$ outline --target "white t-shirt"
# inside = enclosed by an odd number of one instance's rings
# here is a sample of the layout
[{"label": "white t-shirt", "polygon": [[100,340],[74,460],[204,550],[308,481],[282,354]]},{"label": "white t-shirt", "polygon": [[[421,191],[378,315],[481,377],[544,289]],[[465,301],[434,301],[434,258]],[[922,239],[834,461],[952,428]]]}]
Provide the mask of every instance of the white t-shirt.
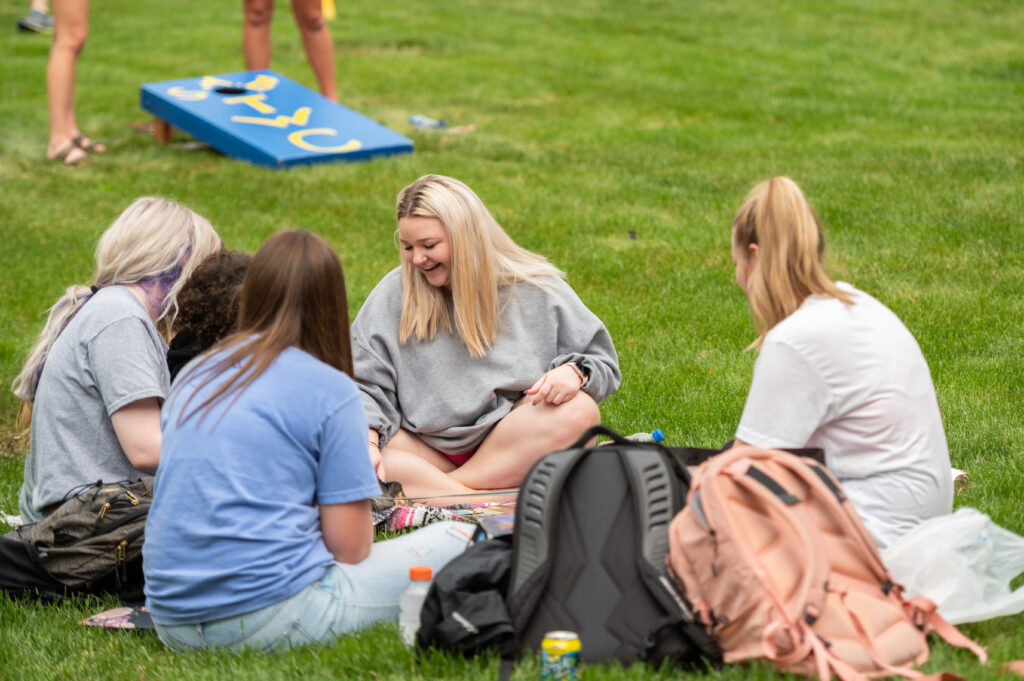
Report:
[{"label": "white t-shirt", "polygon": [[755,366],[751,386],[736,437],[751,444],[764,447],[820,447],[825,451],[827,467],[836,475],[880,546],[886,545],[924,519],[951,512],[953,492],[949,456],[941,418],[928,366],[915,339],[894,313],[872,297],[841,281],[837,286],[853,295],[853,306],[832,298],[811,296],[794,312],[767,333]]}]

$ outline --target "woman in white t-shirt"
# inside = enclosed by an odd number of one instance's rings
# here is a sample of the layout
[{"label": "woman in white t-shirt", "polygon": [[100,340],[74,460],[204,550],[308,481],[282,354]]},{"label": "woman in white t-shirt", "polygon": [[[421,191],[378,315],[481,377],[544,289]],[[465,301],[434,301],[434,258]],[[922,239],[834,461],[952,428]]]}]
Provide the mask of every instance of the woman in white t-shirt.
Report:
[{"label": "woman in white t-shirt", "polygon": [[915,339],[897,317],[876,299],[844,282],[833,282],[825,275],[822,263],[824,244],[820,223],[798,186],[788,178],[778,176],[755,187],[732,221],[732,250],[737,282],[746,292],[759,334],[750,347],[759,349],[751,387],[736,435],[737,442],[766,447],[819,447],[825,450],[827,467],[836,475],[879,545],[884,547],[926,518],[951,513],[953,496],[951,468],[941,418],[928,366]]}]

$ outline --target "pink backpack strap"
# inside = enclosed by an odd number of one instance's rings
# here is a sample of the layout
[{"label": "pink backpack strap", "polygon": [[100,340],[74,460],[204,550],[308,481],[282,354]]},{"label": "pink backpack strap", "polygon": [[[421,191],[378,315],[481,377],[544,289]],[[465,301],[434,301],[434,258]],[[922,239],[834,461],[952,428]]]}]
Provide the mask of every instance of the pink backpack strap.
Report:
[{"label": "pink backpack strap", "polygon": [[915,625],[927,633],[928,630],[934,631],[949,644],[969,650],[976,655],[983,665],[987,662],[987,654],[984,648],[964,635],[954,626],[945,620],[937,611],[937,607],[934,602],[922,596],[917,596],[907,601],[905,606]]},{"label": "pink backpack strap", "polygon": [[799,506],[800,500],[788,492],[772,478],[756,466],[756,461],[748,459],[740,466],[731,466],[729,472],[737,484],[765,500],[785,522],[776,527],[782,532],[786,532],[796,545],[804,547],[804,553],[811,562],[804,571],[800,593],[806,604],[802,615],[815,619],[821,614],[825,599],[825,583],[830,568],[828,558],[822,551],[813,549],[820,544],[816,529],[808,522]]},{"label": "pink backpack strap", "polygon": [[[923,674],[908,666],[891,665],[878,656],[874,637],[873,639],[861,621],[855,609],[847,607],[847,612],[867,652],[878,668],[887,672],[893,676],[900,676],[911,679],[920,679]],[[839,598],[845,602],[845,594],[841,594]]]},{"label": "pink backpack strap", "polygon": [[[757,568],[755,573],[764,586],[765,591],[772,599],[777,613],[788,620],[784,624],[794,634],[802,632],[803,643],[789,655],[775,658],[778,663],[785,665],[803,658],[809,650],[809,639],[817,639],[808,626],[819,617],[824,607],[829,561],[824,552],[813,549],[821,543],[816,529],[806,520],[798,498],[789,493],[776,481],[757,466],[755,460],[743,459],[728,467],[727,472],[739,486],[760,497],[781,521],[776,527],[793,545],[804,547],[804,554],[809,562],[801,577],[801,582],[793,600],[803,605],[797,621],[789,620],[791,607],[782,601],[765,575]],[[764,643],[767,649],[773,649],[768,640],[770,634],[783,625],[776,624],[765,629]],[[752,565],[756,565],[756,560],[748,560]]]},{"label": "pink backpack strap", "polygon": [[811,632],[814,659],[820,681],[830,681],[833,672],[842,681],[870,681],[867,676],[836,656],[826,647],[824,643]]}]

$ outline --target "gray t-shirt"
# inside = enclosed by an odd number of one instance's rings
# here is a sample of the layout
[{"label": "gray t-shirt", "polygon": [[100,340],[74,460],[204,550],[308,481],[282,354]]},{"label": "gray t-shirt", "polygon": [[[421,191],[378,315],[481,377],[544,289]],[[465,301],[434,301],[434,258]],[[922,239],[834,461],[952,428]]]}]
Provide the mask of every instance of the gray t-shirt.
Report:
[{"label": "gray t-shirt", "polygon": [[84,304],[55,342],[45,363],[33,405],[30,450],[25,463],[24,478],[19,501],[20,512],[26,523],[40,520],[46,507],[63,500],[72,489],[99,481],[108,482],[138,478],[145,474],[133,467],[124,453],[109,416],[128,404],[149,397],[165,398],[169,390],[170,379],[165,357],[166,345],[141,302],[124,286],[111,286],[100,290]]},{"label": "gray t-shirt", "polygon": [[501,292],[503,304],[497,340],[483,357],[472,357],[462,339],[457,334],[440,329],[432,340],[399,342],[402,295],[401,268],[394,269],[374,288],[358,313],[352,327],[354,369],[370,427],[379,432],[383,446],[400,427],[418,435],[427,444],[443,452],[458,454],[475,449],[496,423],[508,413],[525,391],[550,369],[573,361],[590,376],[583,390],[599,403],[614,392],[621,380],[615,348],[607,329],[562,279],[553,279],[549,287],[524,282]]}]

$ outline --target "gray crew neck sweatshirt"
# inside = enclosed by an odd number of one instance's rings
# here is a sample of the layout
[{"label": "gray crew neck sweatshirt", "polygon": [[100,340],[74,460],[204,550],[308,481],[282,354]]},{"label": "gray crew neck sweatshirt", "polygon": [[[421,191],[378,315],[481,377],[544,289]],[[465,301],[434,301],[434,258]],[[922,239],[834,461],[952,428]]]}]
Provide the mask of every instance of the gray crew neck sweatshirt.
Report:
[{"label": "gray crew neck sweatshirt", "polygon": [[401,267],[388,273],[371,292],[356,317],[352,329],[354,367],[370,427],[380,432],[382,447],[400,427],[415,434],[430,446],[447,453],[457,454],[475,450],[493,426],[511,410],[517,399],[548,370],[573,361],[590,377],[584,389],[598,404],[618,388],[621,378],[614,344],[602,322],[585,306],[569,285],[559,278],[549,287],[526,282],[515,285],[515,290],[503,292],[505,303],[500,317],[498,339],[483,357],[473,357],[458,334],[440,329],[432,340],[399,342],[402,295]]}]

